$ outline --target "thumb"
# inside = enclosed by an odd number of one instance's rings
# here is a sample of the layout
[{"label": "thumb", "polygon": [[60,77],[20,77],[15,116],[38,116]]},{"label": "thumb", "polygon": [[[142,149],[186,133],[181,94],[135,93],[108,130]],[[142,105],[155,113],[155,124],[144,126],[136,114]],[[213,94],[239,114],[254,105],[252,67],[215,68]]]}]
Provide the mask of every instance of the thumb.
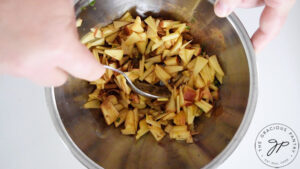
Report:
[{"label": "thumb", "polygon": [[93,81],[98,79],[105,73],[105,69],[101,63],[99,63],[88,49],[76,39],[76,40],[72,41],[73,44],[69,44],[69,50],[64,52],[63,56],[61,56],[62,60],[59,67],[69,73],[75,77],[82,79],[88,80],[89,81]]}]

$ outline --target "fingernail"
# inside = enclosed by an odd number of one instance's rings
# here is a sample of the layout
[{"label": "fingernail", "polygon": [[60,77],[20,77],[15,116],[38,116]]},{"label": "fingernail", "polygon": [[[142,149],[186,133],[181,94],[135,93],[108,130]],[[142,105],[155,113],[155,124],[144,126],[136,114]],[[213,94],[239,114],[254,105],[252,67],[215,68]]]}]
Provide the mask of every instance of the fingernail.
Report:
[{"label": "fingernail", "polygon": [[225,16],[229,15],[230,11],[230,9],[228,5],[221,0],[217,1],[217,2],[215,6],[215,11],[217,16],[222,17],[227,17]]}]

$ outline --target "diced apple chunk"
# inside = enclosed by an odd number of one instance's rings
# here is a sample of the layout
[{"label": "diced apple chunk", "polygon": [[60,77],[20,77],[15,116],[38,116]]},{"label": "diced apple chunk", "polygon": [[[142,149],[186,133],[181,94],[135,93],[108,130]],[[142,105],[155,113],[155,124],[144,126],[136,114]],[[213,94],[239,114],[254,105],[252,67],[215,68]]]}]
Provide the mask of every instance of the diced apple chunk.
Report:
[{"label": "diced apple chunk", "polygon": [[170,57],[167,59],[166,59],[164,63],[169,66],[177,66],[178,64],[178,59],[175,55],[175,57]]},{"label": "diced apple chunk", "polygon": [[186,121],[186,118],[184,112],[179,112],[174,118],[173,120],[174,124],[179,125],[185,125]]},{"label": "diced apple chunk", "polygon": [[114,24],[111,24],[101,29],[103,36],[104,37],[106,37],[118,31],[120,29],[116,29],[113,25]]},{"label": "diced apple chunk", "polygon": [[100,38],[102,39],[98,39],[92,42],[88,43],[87,44],[87,48],[91,48],[91,47],[100,45],[104,45],[105,40],[103,39],[105,38]]},{"label": "diced apple chunk", "polygon": [[162,36],[162,41],[166,41],[178,38],[180,35],[179,33],[172,33],[168,35],[167,35],[163,37]]},{"label": "diced apple chunk", "polygon": [[88,33],[82,37],[80,41],[81,41],[81,43],[85,44],[89,42],[96,40],[95,39],[93,32],[90,32]]},{"label": "diced apple chunk", "polygon": [[171,77],[161,66],[157,65],[155,67],[155,72],[157,77],[162,80],[164,81],[168,81]]},{"label": "diced apple chunk", "polygon": [[213,106],[212,105],[208,103],[203,100],[200,101],[195,102],[195,104],[200,108],[206,113],[207,113],[211,110]]},{"label": "diced apple chunk", "polygon": [[108,100],[107,100],[103,102],[100,107],[104,116],[105,120],[107,124],[108,125],[112,124],[117,118],[119,115],[119,113],[115,108],[112,103]]},{"label": "diced apple chunk", "polygon": [[156,32],[157,32],[157,26],[154,19],[150,16],[149,17],[145,19],[145,23],[153,30]]},{"label": "diced apple chunk", "polygon": [[125,42],[126,45],[132,45],[140,41],[141,41],[141,37],[136,33],[134,32],[129,36],[128,36],[127,40]]},{"label": "diced apple chunk", "polygon": [[173,26],[174,25],[180,24],[180,22],[178,21],[168,20],[164,20],[160,22],[159,26],[163,28],[169,28]]},{"label": "diced apple chunk", "polygon": [[166,134],[165,133],[161,128],[162,127],[152,126],[148,126],[149,129],[151,133],[154,137],[156,140],[156,141],[160,141]]},{"label": "diced apple chunk", "polygon": [[137,32],[141,33],[139,32],[144,32],[144,30],[141,24],[141,18],[138,16],[137,16],[134,23],[133,24],[131,28],[133,31]]},{"label": "diced apple chunk", "polygon": [[99,109],[100,107],[100,101],[98,100],[93,100],[91,101],[90,101],[84,104],[84,108],[89,109]]},{"label": "diced apple chunk", "polygon": [[138,49],[141,54],[144,54],[146,50],[146,47],[148,43],[148,40],[144,41],[138,42],[136,44]]},{"label": "diced apple chunk", "polygon": [[76,27],[80,27],[82,24],[83,20],[80,18],[79,17],[76,21]]},{"label": "diced apple chunk", "polygon": [[179,49],[181,48],[182,44],[182,36],[180,36],[174,45],[171,49],[170,52],[170,56],[171,56],[175,55],[179,53]]},{"label": "diced apple chunk", "polygon": [[138,119],[135,119],[135,116],[133,111],[131,110],[130,109],[127,113],[125,121],[125,129],[121,130],[122,134],[127,135],[132,135],[136,133],[136,129],[135,124],[137,122],[134,122]]},{"label": "diced apple chunk", "polygon": [[219,63],[217,59],[216,55],[212,55],[214,56],[209,57],[209,60],[208,58],[209,63],[219,75],[224,76],[224,73],[220,65],[219,64]]},{"label": "diced apple chunk", "polygon": [[208,62],[208,60],[202,57],[197,57],[195,63],[195,65],[193,73],[195,75],[199,74],[199,73],[204,67]]},{"label": "diced apple chunk", "polygon": [[187,126],[183,125],[185,126],[173,126],[169,134],[170,134],[170,138],[172,139],[181,140],[185,140],[190,139],[191,135],[191,133],[187,130]]},{"label": "diced apple chunk", "polygon": [[145,119],[144,119],[140,121],[139,124],[139,130],[137,131],[136,140],[137,140],[147,133],[148,133],[149,130]]},{"label": "diced apple chunk", "polygon": [[169,100],[169,101],[166,106],[166,112],[175,112],[176,111],[176,107],[175,96],[172,95],[170,99]]},{"label": "diced apple chunk", "polygon": [[117,60],[120,60],[118,61],[122,60],[123,56],[123,50],[121,49],[107,49],[103,52],[106,54]]},{"label": "diced apple chunk", "polygon": [[122,21],[131,21],[133,18],[131,14],[129,13],[131,12],[127,12],[119,19]]},{"label": "diced apple chunk", "polygon": [[118,29],[124,26],[129,24],[131,22],[125,21],[114,21],[113,24],[116,29]]},{"label": "diced apple chunk", "polygon": [[164,68],[166,71],[167,72],[170,74],[178,72],[183,70],[184,69],[183,66],[165,66]]},{"label": "diced apple chunk", "polygon": [[115,121],[114,122],[115,127],[118,127],[125,121],[127,113],[129,110],[128,109],[124,109],[120,111],[119,115]]},{"label": "diced apple chunk", "polygon": [[116,75],[116,80],[115,80],[120,89],[122,89],[126,94],[130,94],[131,90],[131,89],[127,84],[126,80],[123,75],[118,75],[117,77]]},{"label": "diced apple chunk", "polygon": [[190,62],[190,61],[194,53],[194,50],[192,49],[181,49],[179,53],[179,55],[185,66],[186,65]]}]

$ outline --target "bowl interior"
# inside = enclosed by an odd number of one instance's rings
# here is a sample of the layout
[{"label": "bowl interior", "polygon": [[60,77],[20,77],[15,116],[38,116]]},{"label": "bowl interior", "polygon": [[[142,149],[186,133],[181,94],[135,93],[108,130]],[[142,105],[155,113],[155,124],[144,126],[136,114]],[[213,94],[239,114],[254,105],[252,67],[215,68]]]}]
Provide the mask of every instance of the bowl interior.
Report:
[{"label": "bowl interior", "polygon": [[191,23],[191,27],[192,33],[196,39],[202,46],[207,53],[217,55],[225,72],[224,84],[221,88],[220,95],[221,99],[217,105],[211,118],[202,118],[196,121],[196,129],[201,133],[194,137],[195,144],[187,144],[184,142],[173,141],[166,137],[158,144],[150,134],[135,142],[135,137],[123,136],[118,128],[111,126],[107,126],[100,114],[100,110],[89,110],[83,109],[82,105],[86,102],[88,94],[94,89],[87,82],[72,78],[63,86],[54,89],[55,98],[58,111],[63,124],[68,134],[77,147],[88,157],[97,164],[107,169],[179,169],[198,169],[204,167],[223,151],[232,139],[239,127],[245,115],[248,100],[250,83],[248,61],[244,48],[238,35],[232,24],[226,19],[221,19],[215,16],[212,4],[205,0],[188,0],[184,1],[178,0],[97,0],[94,7],[89,7],[79,14],[80,5],[76,5],[78,16],[83,19],[83,24],[79,29],[80,37],[88,32],[90,28],[98,24],[106,25],[122,15],[125,11],[130,10],[134,13],[143,16],[152,15],[166,18],[177,19]]}]

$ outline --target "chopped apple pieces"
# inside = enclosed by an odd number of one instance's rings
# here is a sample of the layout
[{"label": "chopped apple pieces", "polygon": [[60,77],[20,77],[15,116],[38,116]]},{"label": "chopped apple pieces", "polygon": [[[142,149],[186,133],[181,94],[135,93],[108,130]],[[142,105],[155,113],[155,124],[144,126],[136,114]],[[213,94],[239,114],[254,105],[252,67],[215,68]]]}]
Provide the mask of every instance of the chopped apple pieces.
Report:
[{"label": "chopped apple pieces", "polygon": [[[160,141],[167,136],[171,139],[193,143],[193,135],[200,133],[194,129],[195,119],[199,117],[208,118],[212,116],[212,110],[215,103],[220,97],[219,92],[219,87],[223,83],[224,73],[218,60],[216,55],[209,56],[203,52],[199,43],[196,43],[189,31],[187,24],[180,21],[157,19],[150,16],[143,20],[140,16],[134,17],[127,11],[121,18],[104,27],[95,26],[85,35],[81,38],[81,42],[90,50],[95,58],[98,62],[121,70],[128,76],[130,80],[157,86],[164,85],[171,93],[170,97],[154,99],[147,98],[136,93],[129,87],[124,76],[111,70],[107,69],[104,75],[100,78],[89,83],[96,87],[88,96],[88,101],[82,106],[87,109],[100,109],[107,125],[115,124],[112,127],[120,128],[122,134],[127,135],[135,135],[135,139],[138,140],[148,133],[152,135],[156,141]],[[76,25],[81,26],[82,20],[77,20]]]}]

